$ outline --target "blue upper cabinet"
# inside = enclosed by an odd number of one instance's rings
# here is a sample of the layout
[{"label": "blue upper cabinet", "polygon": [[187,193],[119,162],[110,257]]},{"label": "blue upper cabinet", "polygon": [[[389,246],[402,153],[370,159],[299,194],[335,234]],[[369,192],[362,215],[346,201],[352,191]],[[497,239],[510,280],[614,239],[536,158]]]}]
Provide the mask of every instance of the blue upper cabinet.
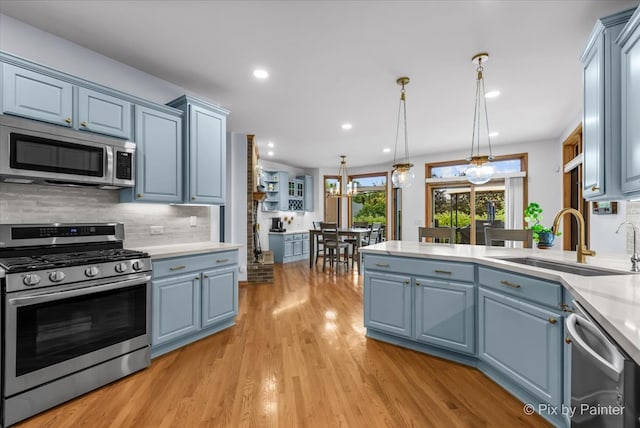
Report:
[{"label": "blue upper cabinet", "polygon": [[136,110],[135,131],[136,151],[136,179],[135,188],[121,190],[121,201],[126,202],[136,201],[149,202],[179,203],[183,202],[182,183],[182,120],[178,111],[174,115],[163,111],[138,106]]},{"label": "blue upper cabinet", "polygon": [[132,135],[132,103],[103,93],[80,87],[78,90],[78,113],[79,129],[100,133],[126,139],[131,139]]},{"label": "blue upper cabinet", "polygon": [[617,41],[621,49],[621,88],[622,92],[621,103],[621,125],[622,129],[621,140],[622,161],[621,168],[621,186],[625,196],[632,197],[640,196],[640,60],[640,7],[639,7],[621,33]]},{"label": "blue upper cabinet", "polygon": [[586,200],[608,200],[621,198],[622,194],[620,179],[621,150],[620,146],[621,128],[621,108],[620,104],[621,90],[621,50],[615,41],[632,14],[632,9],[599,19],[589,38],[581,58],[583,65],[583,145],[584,162],[583,167],[583,193]]},{"label": "blue upper cabinet", "polygon": [[188,96],[183,96],[167,104],[183,111],[184,115],[183,136],[184,149],[183,154],[184,176],[184,202],[196,204],[225,204],[226,176],[226,119],[229,112],[222,108]]},{"label": "blue upper cabinet", "polygon": [[73,123],[73,84],[12,65],[4,63],[2,67],[3,77],[3,87],[2,112],[71,127]]}]

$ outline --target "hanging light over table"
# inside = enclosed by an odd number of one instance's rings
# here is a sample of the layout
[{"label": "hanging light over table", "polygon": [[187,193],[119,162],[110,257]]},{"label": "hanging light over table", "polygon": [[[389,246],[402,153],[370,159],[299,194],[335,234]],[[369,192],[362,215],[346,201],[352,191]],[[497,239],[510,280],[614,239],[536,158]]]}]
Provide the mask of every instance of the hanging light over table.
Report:
[{"label": "hanging light over table", "polygon": [[[339,166],[338,176],[340,177],[339,181],[337,185],[332,185],[328,190],[328,195],[331,197],[351,197],[357,194],[357,182],[348,182],[349,177],[347,168],[346,163],[346,155],[341,155],[340,168]],[[346,190],[343,195],[341,187],[343,182],[347,182]]]},{"label": "hanging light over table", "polygon": [[[467,180],[473,184],[483,184],[488,182],[494,175],[494,168],[489,164],[493,158],[491,150],[490,136],[488,116],[486,105],[485,88],[483,74],[483,65],[489,58],[489,53],[479,53],[472,58],[472,62],[477,65],[477,75],[472,138],[471,153],[467,160],[471,162],[465,172]],[[482,107],[484,107],[484,117],[487,143],[488,145],[488,155],[480,155],[481,113]]]},{"label": "hanging light over table", "polygon": [[[394,162],[391,180],[394,188],[405,188],[411,185],[415,177],[409,157],[407,127],[406,106],[405,86],[409,83],[410,79],[407,77],[401,77],[397,79],[397,84],[402,85],[398,116],[397,128],[394,155]],[[403,118],[404,142],[405,147],[404,162],[397,162],[396,159],[400,127],[400,123],[401,115]]]}]

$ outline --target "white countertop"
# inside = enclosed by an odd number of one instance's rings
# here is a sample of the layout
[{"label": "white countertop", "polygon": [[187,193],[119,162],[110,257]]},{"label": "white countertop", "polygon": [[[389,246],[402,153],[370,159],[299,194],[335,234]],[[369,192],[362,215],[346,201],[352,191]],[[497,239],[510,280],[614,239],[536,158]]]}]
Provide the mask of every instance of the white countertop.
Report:
[{"label": "white countertop", "polygon": [[309,229],[305,229],[307,230],[288,230],[284,232],[271,232],[270,230],[269,234],[281,235],[298,234],[305,233],[309,233]]},{"label": "white countertop", "polygon": [[[583,276],[556,271],[500,260],[494,257],[530,257],[576,264],[576,252],[533,249],[515,249],[469,245],[458,245],[401,241],[388,241],[360,248],[361,253],[382,254],[409,257],[420,257],[453,261],[470,262],[530,275],[558,282],[565,286],[574,297],[607,332],[636,362],[640,365],[640,274],[595,276]],[[588,266],[628,272],[631,266],[630,255],[598,255],[594,257],[587,257],[587,263],[578,266]]]},{"label": "white countertop", "polygon": [[142,247],[129,249],[147,252],[151,257],[153,259],[158,259],[206,253],[232,250],[241,248],[242,245],[237,244],[213,242],[211,241],[202,241],[204,242],[199,242],[180,244],[172,244],[157,246]]}]

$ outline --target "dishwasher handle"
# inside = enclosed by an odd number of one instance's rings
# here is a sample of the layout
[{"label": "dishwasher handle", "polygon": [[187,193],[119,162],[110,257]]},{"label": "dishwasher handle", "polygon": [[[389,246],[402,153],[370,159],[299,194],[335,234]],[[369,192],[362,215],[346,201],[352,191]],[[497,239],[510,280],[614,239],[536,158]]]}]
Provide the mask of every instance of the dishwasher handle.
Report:
[{"label": "dishwasher handle", "polygon": [[[566,328],[573,345],[578,348],[584,355],[596,361],[606,375],[616,382],[618,382],[623,371],[624,365],[624,361],[623,357],[614,345],[609,340],[592,322],[577,314],[573,313],[566,318]],[[612,357],[612,361],[608,361],[587,343],[578,331],[578,327],[588,331],[601,343]],[[579,351],[574,349],[573,352]]]}]

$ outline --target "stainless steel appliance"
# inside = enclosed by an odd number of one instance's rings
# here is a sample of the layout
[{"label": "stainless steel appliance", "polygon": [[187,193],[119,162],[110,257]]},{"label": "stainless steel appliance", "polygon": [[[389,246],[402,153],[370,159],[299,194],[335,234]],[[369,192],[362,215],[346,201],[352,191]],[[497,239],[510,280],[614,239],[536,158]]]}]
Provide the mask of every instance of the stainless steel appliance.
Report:
[{"label": "stainless steel appliance", "polygon": [[571,409],[572,413],[571,426],[575,428],[640,428],[640,370],[637,364],[622,351],[616,345],[588,314],[579,303],[574,301],[575,312],[566,319],[566,329],[571,342]]},{"label": "stainless steel appliance", "polygon": [[0,225],[0,279],[2,287],[2,389],[2,425],[7,426],[148,366],[150,362],[150,295],[151,263],[147,253],[123,249],[124,227],[120,223],[99,224]]},{"label": "stainless steel appliance", "polygon": [[135,183],[135,143],[43,123],[38,121],[5,115],[0,115],[0,179],[6,182],[95,187],[105,189],[116,189],[124,187],[133,187]]}]

